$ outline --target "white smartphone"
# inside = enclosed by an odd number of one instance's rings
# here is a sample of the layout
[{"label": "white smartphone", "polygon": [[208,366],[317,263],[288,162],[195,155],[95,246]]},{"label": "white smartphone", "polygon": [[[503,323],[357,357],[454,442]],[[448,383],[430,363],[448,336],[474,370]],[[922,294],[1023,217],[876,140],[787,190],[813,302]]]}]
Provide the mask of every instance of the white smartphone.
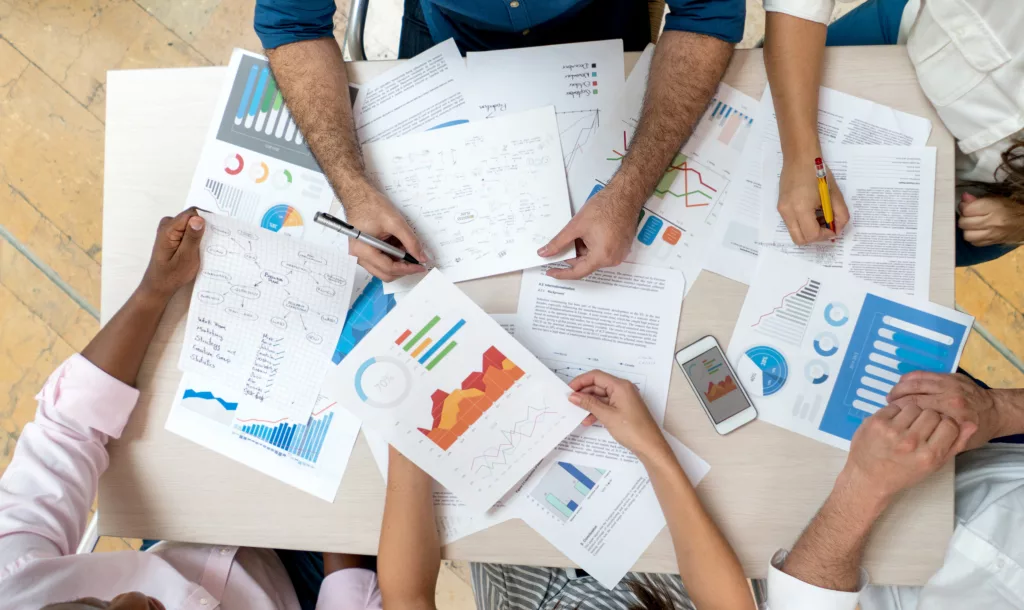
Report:
[{"label": "white smartphone", "polygon": [[709,335],[675,353],[676,360],[689,384],[699,400],[704,410],[718,433],[724,435],[757,418],[757,412],[715,338]]}]

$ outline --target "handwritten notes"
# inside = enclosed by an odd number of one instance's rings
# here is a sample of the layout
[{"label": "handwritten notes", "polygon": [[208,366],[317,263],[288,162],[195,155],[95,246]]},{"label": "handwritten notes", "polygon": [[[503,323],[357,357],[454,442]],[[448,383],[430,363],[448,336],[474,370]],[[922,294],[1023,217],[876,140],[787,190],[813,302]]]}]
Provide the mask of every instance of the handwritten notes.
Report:
[{"label": "handwritten notes", "polygon": [[[369,179],[400,209],[426,247],[435,266],[443,271],[448,279],[456,282],[534,267],[547,262],[536,253],[571,219],[565,172],[561,162],[558,127],[551,106],[529,111],[363,145]],[[406,277],[384,285],[387,293],[412,289],[421,276]],[[570,249],[559,260],[576,256]]]},{"label": "handwritten notes", "polygon": [[344,322],[351,295],[355,262],[343,249],[321,247],[219,215],[203,214],[208,226],[203,238],[201,265],[192,296],[179,368],[217,380],[269,413],[304,421],[310,414]]}]

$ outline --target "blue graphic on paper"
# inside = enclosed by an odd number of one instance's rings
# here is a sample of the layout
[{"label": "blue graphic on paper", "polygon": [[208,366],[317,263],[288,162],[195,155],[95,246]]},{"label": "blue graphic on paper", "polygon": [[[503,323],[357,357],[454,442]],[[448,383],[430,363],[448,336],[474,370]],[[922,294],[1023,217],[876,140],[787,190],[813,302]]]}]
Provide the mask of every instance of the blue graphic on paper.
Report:
[{"label": "blue graphic on paper", "polygon": [[767,346],[756,346],[747,350],[745,354],[762,372],[762,396],[769,396],[782,389],[788,377],[788,365],[782,354],[774,348]]},{"label": "blue graphic on paper", "polygon": [[393,295],[384,294],[381,279],[373,278],[356,299],[348,313],[332,359],[333,363],[337,364],[354,349],[356,345],[369,331],[395,307],[396,301]]},{"label": "blue graphic on paper", "polygon": [[840,303],[831,303],[826,306],[824,313],[825,321],[830,325],[834,327],[840,327],[846,324],[849,319],[849,311],[847,307]]},{"label": "blue graphic on paper", "polygon": [[638,241],[645,245],[649,246],[652,245],[664,224],[661,219],[650,214],[637,236]]},{"label": "blue graphic on paper", "polygon": [[[956,358],[968,330],[964,325],[868,293],[865,299],[823,417],[818,430],[849,440],[864,419],[885,405],[888,388],[895,385],[901,375],[916,370],[949,373],[955,369]],[[826,311],[826,320],[837,320]],[[848,317],[847,311],[840,317]]]},{"label": "blue graphic on paper", "polygon": [[826,331],[818,334],[813,341],[813,347],[816,353],[822,356],[828,357],[833,355],[839,351],[839,341],[835,334]]}]

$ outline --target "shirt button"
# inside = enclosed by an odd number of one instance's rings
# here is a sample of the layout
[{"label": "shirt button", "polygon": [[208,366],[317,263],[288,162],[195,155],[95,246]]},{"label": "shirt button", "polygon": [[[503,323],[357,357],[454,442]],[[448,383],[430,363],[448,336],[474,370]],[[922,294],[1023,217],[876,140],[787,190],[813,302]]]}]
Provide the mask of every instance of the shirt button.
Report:
[{"label": "shirt button", "polygon": [[522,31],[522,33],[524,36],[529,34],[530,32],[530,30],[528,29],[526,29]]},{"label": "shirt button", "polygon": [[516,0],[512,0],[509,5],[512,8],[518,8],[520,5],[520,3]]},{"label": "shirt button", "polygon": [[209,601],[208,598],[207,598],[204,597],[199,599],[200,604],[204,606],[208,605]]},{"label": "shirt button", "polygon": [[229,553],[230,552],[229,549],[225,548],[221,548],[219,551],[219,552],[221,555],[225,555]]}]

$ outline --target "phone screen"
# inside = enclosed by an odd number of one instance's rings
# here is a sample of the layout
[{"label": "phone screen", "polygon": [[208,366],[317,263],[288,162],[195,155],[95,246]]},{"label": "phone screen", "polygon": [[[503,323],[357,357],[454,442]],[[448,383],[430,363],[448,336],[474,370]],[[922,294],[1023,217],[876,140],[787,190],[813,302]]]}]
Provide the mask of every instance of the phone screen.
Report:
[{"label": "phone screen", "polygon": [[735,376],[720,349],[716,346],[681,365],[684,372],[689,378],[698,395],[716,425],[727,420],[750,406],[745,396],[738,386]]}]

